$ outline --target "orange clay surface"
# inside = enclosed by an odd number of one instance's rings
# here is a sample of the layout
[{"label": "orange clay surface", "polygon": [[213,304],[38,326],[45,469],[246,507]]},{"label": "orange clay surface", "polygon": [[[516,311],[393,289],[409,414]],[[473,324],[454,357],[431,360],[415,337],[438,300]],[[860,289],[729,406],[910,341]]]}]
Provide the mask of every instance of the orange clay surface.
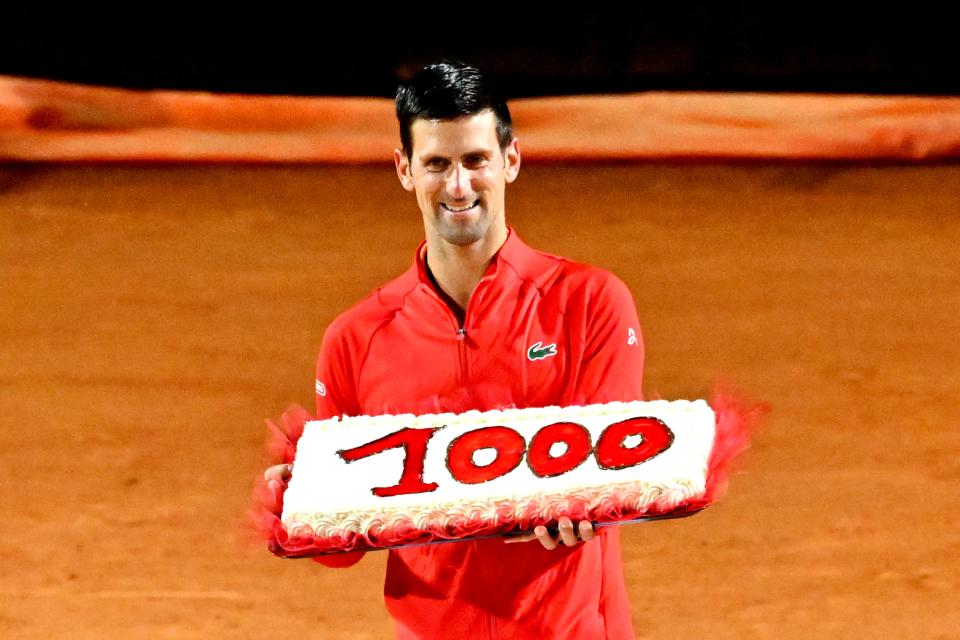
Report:
[{"label": "orange clay surface", "polygon": [[[394,632],[381,598],[386,553],[372,553],[351,570],[327,570],[310,561],[279,560],[240,534],[253,480],[263,468],[264,421],[296,402],[311,408],[314,363],[324,329],[335,315],[408,266],[423,230],[418,209],[389,166],[100,166],[0,165],[0,466],[4,516],[0,521],[0,638],[387,638]],[[705,397],[713,380],[724,376],[773,408],[727,498],[693,518],[631,525],[623,530],[626,573],[638,636],[657,639],[954,638],[960,628],[960,429],[960,165],[527,165],[508,191],[508,221],[535,247],[607,267],[623,278],[636,296],[647,349],[646,392],[669,399]]]}]

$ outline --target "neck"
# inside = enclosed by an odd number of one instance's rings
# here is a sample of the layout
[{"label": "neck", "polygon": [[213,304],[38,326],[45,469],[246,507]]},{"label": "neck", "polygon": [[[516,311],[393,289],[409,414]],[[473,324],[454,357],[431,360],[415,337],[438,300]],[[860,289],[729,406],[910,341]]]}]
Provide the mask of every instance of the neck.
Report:
[{"label": "neck", "polygon": [[438,285],[461,309],[465,310],[470,297],[482,278],[493,257],[503,244],[507,236],[507,231],[505,227],[471,244],[464,246],[450,244],[439,237],[435,238],[427,237],[427,264]]}]

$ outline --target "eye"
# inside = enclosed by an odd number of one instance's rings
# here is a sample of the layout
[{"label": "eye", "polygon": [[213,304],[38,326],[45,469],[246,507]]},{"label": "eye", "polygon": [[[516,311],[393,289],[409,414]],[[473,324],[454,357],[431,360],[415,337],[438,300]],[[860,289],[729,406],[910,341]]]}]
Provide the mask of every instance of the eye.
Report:
[{"label": "eye", "polygon": [[470,168],[478,168],[482,166],[486,163],[486,157],[478,154],[474,154],[466,158],[466,166]]},{"label": "eye", "polygon": [[447,161],[441,158],[429,158],[424,164],[425,168],[429,171],[441,171],[445,169],[447,165]]}]

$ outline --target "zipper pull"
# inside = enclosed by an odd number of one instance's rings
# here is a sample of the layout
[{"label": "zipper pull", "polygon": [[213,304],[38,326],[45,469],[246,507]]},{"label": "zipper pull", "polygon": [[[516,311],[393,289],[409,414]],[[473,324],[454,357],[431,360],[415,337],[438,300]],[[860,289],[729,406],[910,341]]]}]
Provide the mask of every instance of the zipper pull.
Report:
[{"label": "zipper pull", "polygon": [[464,339],[466,334],[466,331],[464,327],[458,327],[457,331],[458,339]]}]

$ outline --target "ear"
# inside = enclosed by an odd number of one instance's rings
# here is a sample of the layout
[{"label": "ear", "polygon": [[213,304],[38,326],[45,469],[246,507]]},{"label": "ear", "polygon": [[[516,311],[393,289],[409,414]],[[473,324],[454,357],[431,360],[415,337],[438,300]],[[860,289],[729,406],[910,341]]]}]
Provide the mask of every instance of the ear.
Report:
[{"label": "ear", "polygon": [[521,158],[518,137],[513,137],[504,153],[505,171],[505,179],[507,183],[512,183],[517,177],[520,168]]},{"label": "ear", "polygon": [[406,191],[413,191],[415,187],[410,170],[410,164],[408,158],[402,149],[394,149],[394,159],[397,173],[402,186]]}]

